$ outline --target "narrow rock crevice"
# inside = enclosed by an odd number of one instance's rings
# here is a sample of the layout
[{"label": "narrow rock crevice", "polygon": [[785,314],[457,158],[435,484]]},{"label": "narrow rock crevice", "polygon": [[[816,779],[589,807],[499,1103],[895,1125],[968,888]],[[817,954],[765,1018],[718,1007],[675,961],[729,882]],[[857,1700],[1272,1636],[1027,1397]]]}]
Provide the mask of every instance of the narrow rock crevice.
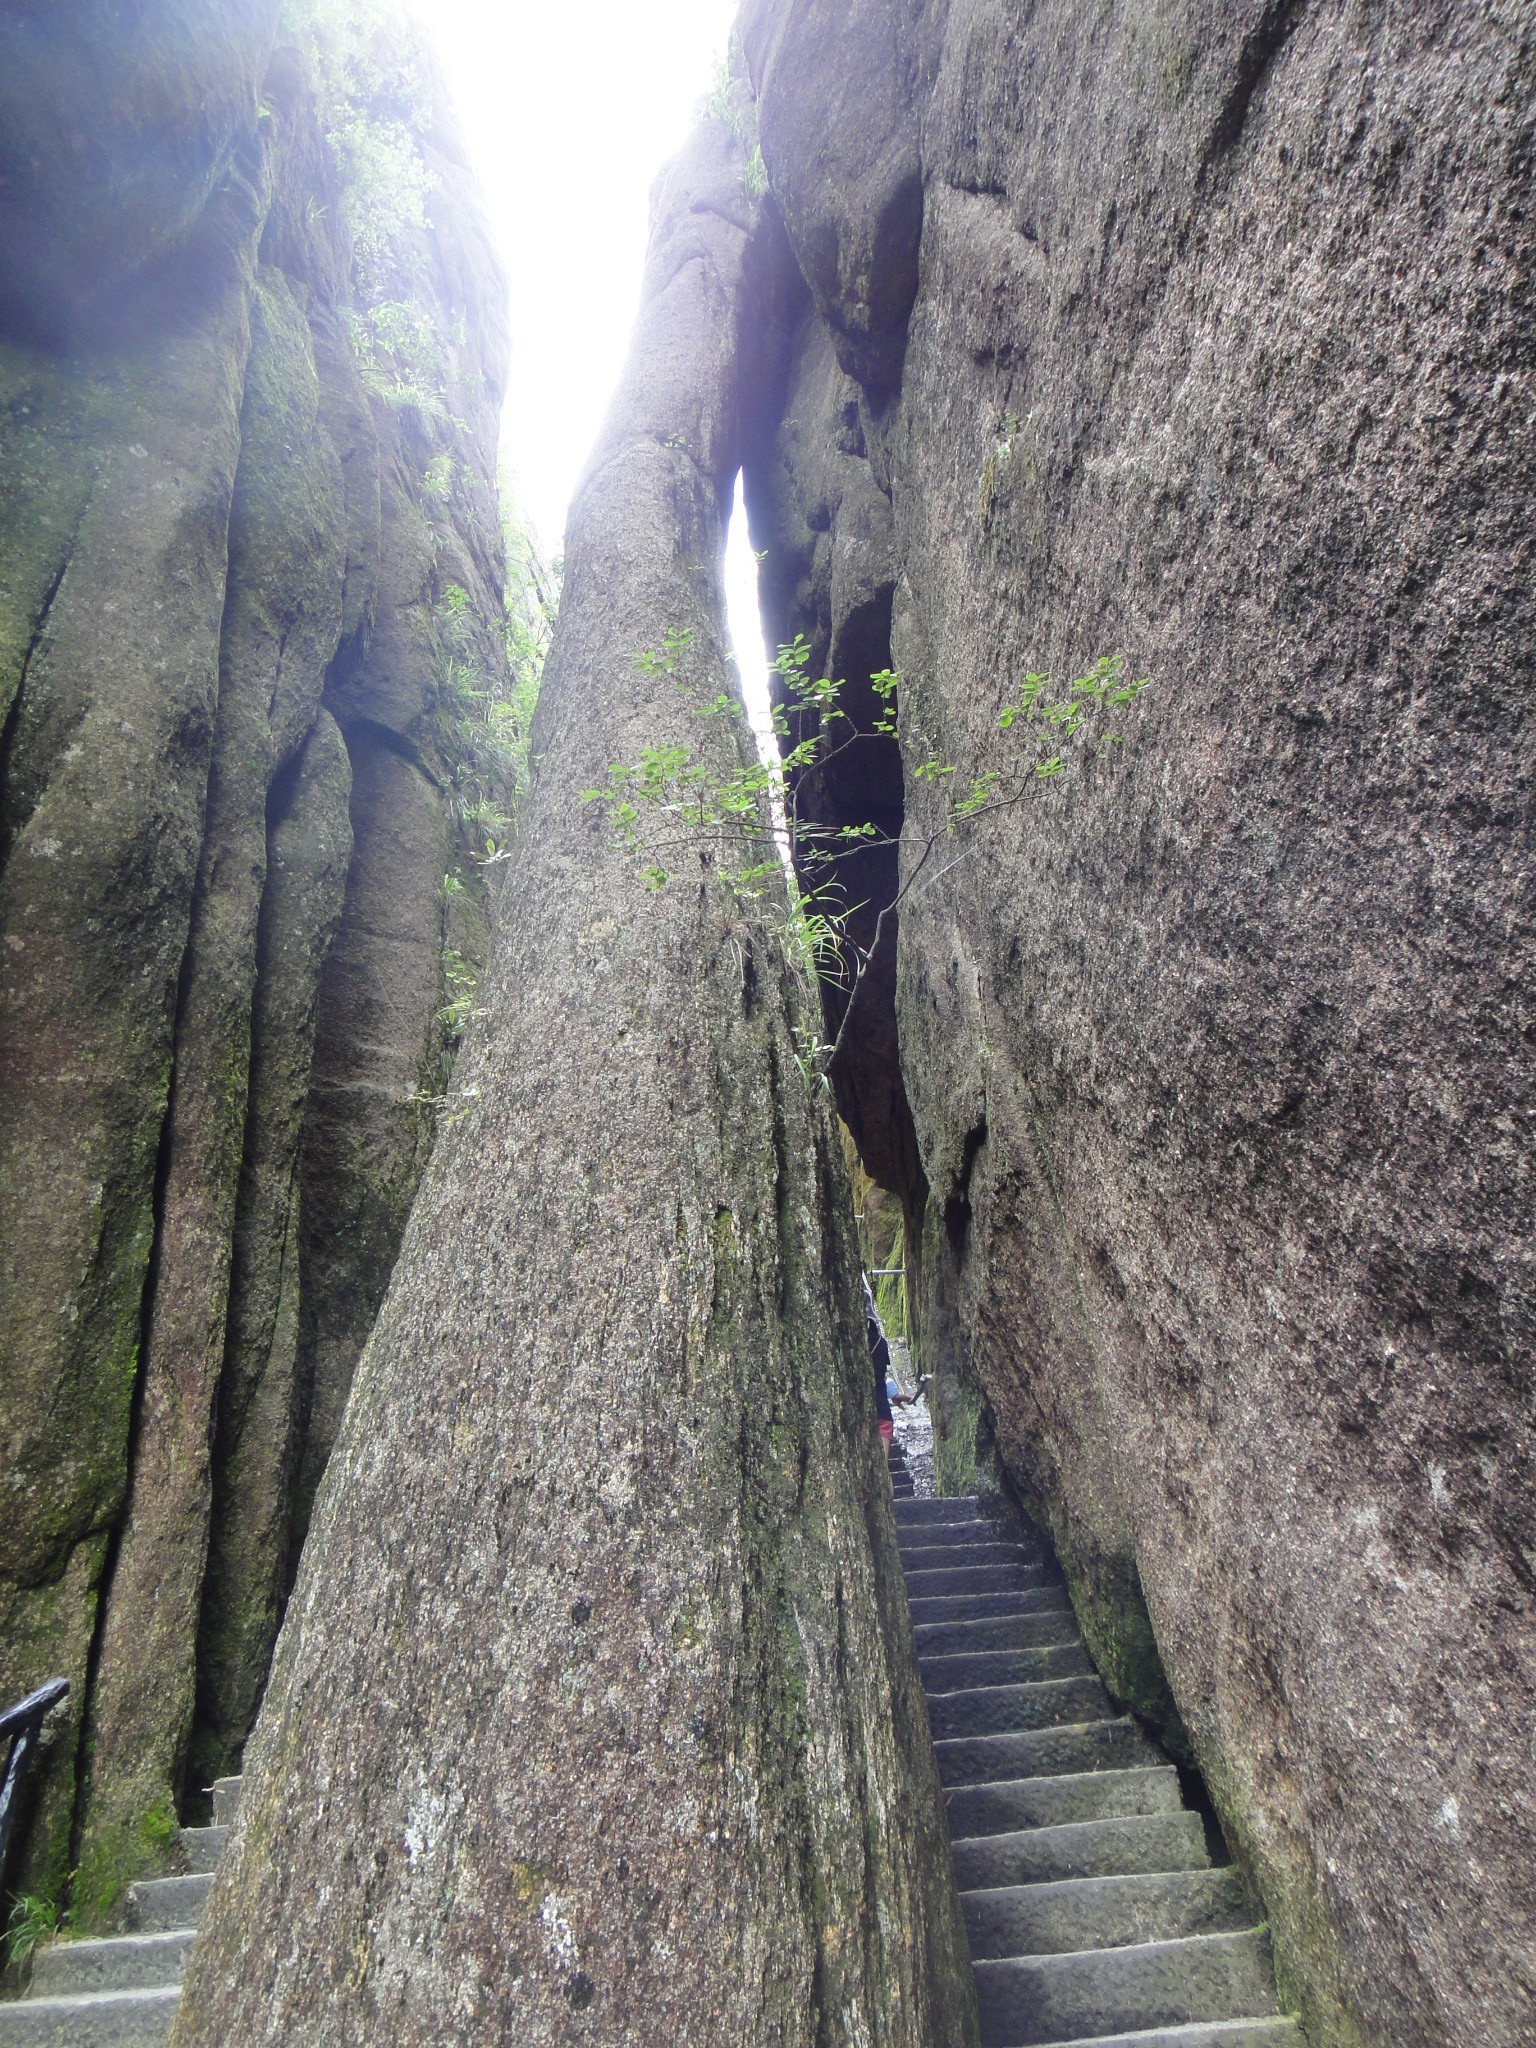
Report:
[{"label": "narrow rock crevice", "polygon": [[[69,1869],[79,1871],[91,1798],[92,1728],[110,1611],[110,1595],[117,1568],[130,1501],[126,1491],[116,1516],[102,1534],[102,1551],[93,1589],[92,1624],[78,1708],[78,1750],[74,1761],[73,1796],[69,1826]],[[150,1197],[149,1252],[145,1263],[133,1384],[127,1412],[125,1467],[130,1472],[142,1428],[148,1351],[173,1156],[172,1097],[168,1081]],[[178,983],[177,1018],[182,1017],[190,975],[190,948]]]},{"label": "narrow rock crevice", "polygon": [[12,757],[26,709],[26,691],[33,658],[46,633],[49,616],[69,570],[77,533],[65,545],[56,571],[44,591],[35,623],[17,668],[13,690],[0,731],[0,878],[26,825],[29,809],[19,800],[12,769]]}]

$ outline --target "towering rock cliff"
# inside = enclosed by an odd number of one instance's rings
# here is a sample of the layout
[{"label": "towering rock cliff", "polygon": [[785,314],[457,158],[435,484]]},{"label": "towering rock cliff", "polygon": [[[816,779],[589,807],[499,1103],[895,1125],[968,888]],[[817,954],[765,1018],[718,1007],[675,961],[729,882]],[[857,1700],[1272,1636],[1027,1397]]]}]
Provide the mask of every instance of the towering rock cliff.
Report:
[{"label": "towering rock cliff", "polygon": [[[500,674],[498,549],[488,470],[500,350],[495,288],[458,157],[414,54],[325,9],[290,48],[262,1],[10,10],[3,27],[0,857],[4,1379],[3,1686],[68,1671],[84,1716],[56,1752],[31,1855],[41,1884],[76,1854],[88,1917],[166,1834],[190,1739],[203,1773],[234,1757],[249,1728],[297,1538],[315,1521],[178,2042],[965,2042],[973,2023],[852,1309],[845,1184],[771,907],[742,901],[699,847],[653,892],[583,794],[648,745],[698,747],[716,775],[741,765],[729,721],[693,719],[725,686],[717,566],[733,472],[742,465],[772,631],[805,636],[861,738],[799,785],[810,817],[876,831],[842,858],[854,938],[887,934],[856,990],[827,988],[836,1098],[868,1168],[899,1200],[945,1481],[1009,1486],[1052,1536],[1104,1676],[1203,1775],[1313,2048],[1522,2048],[1536,2033],[1533,1517],[1531,710],[1536,13],[1522,0],[745,0],[735,141],[709,125],[665,184],[632,364],[580,497],[522,874],[399,1265],[351,1391],[444,1090],[445,1008],[484,933],[457,819],[495,804],[476,711]],[[1011,769],[1020,683],[1116,653],[1150,681],[1115,747],[967,822],[945,791]],[[898,671],[894,736],[871,678]]]},{"label": "towering rock cliff", "polygon": [[487,993],[322,1492],[241,1799],[172,2035],[176,2043],[553,2042],[962,2044],[975,2037],[971,1989],[905,1604],[856,1298],[843,1167],[827,1098],[796,1055],[799,996],[772,919],[731,889],[707,851],[684,851],[668,887],[652,891],[588,791],[647,746],[685,746],[723,777],[744,760],[745,725],[699,715],[728,687],[719,565],[746,404],[770,382],[781,334],[782,236],[745,190],[745,156],[723,124],[710,122],[663,180],[630,364],[572,512],[562,612],[540,701],[526,830]]},{"label": "towering rock cliff", "polygon": [[485,946],[473,814],[493,795],[475,741],[484,697],[506,694],[494,449],[504,348],[503,292],[460,151],[419,47],[379,10],[299,8],[284,26],[261,0],[188,8],[167,3],[134,10],[15,8],[0,29],[0,381],[0,901],[5,973],[0,1002],[0,1415],[8,1477],[0,1556],[0,1696],[66,1674],[74,1720],[54,1747],[23,1882],[50,1891],[73,1862],[77,1919],[107,1917],[124,1881],[164,1852],[197,1718],[195,1786],[237,1754],[253,1718],[297,1541],[429,1144],[449,1046],[439,1014]]},{"label": "towering rock cliff", "polygon": [[1536,24],[1528,8],[1241,5],[750,0],[742,18],[767,170],[807,287],[784,404],[759,424],[747,485],[777,633],[807,632],[854,693],[871,667],[899,668],[904,790],[887,754],[826,796],[832,818],[904,818],[903,876],[946,818],[921,761],[1005,769],[1000,714],[1029,670],[1068,676],[1118,649],[1151,681],[1118,756],[956,836],[942,882],[912,894],[836,1078],[866,1158],[922,1219],[917,1294],[950,1472],[998,1467],[1057,1540],[1092,1647],[1114,1685],[1199,1760],[1234,1848],[1272,1919],[1285,1986],[1322,2044],[1523,2043],[1536,2027],[1531,1917],[1533,1629],[1531,871],[1532,111]]}]

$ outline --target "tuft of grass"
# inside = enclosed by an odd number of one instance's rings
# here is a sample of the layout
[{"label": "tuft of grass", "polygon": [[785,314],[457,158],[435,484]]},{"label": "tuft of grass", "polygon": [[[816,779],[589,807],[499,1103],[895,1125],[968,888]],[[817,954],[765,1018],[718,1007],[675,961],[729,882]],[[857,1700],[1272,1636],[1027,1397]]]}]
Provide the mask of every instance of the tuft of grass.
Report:
[{"label": "tuft of grass", "polygon": [[718,121],[728,129],[746,156],[742,185],[748,197],[757,200],[765,196],[770,186],[759,141],[757,107],[738,40],[734,37],[731,54],[718,60],[712,88],[698,103],[698,118]]},{"label": "tuft of grass", "polygon": [[15,1970],[24,1966],[38,1946],[55,1938],[61,1930],[61,1916],[58,1900],[34,1894],[14,1894],[4,1936],[7,1964]]}]

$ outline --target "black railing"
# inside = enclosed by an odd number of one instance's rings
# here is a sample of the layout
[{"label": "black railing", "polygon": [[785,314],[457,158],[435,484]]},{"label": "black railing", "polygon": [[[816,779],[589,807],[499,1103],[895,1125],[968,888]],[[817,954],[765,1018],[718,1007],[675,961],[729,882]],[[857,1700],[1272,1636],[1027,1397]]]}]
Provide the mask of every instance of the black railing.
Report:
[{"label": "black railing", "polygon": [[61,1678],[49,1682],[0,1714],[0,1742],[9,1742],[9,1751],[0,1788],[0,1881],[3,1877],[28,1771],[44,1719],[69,1693],[69,1681]]}]

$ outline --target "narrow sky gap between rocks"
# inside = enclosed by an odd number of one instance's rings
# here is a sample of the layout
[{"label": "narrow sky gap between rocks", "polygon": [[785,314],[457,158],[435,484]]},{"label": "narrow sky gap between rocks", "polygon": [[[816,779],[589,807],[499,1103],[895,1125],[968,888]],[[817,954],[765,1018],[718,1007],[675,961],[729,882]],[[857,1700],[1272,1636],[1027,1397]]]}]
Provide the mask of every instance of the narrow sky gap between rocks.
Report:
[{"label": "narrow sky gap between rocks", "polygon": [[767,640],[760,605],[756,562],[748,531],[742,477],[738,473],[725,553],[725,589],[728,626],[742,694],[763,759],[776,757],[777,747],[769,720],[768,661]]}]

